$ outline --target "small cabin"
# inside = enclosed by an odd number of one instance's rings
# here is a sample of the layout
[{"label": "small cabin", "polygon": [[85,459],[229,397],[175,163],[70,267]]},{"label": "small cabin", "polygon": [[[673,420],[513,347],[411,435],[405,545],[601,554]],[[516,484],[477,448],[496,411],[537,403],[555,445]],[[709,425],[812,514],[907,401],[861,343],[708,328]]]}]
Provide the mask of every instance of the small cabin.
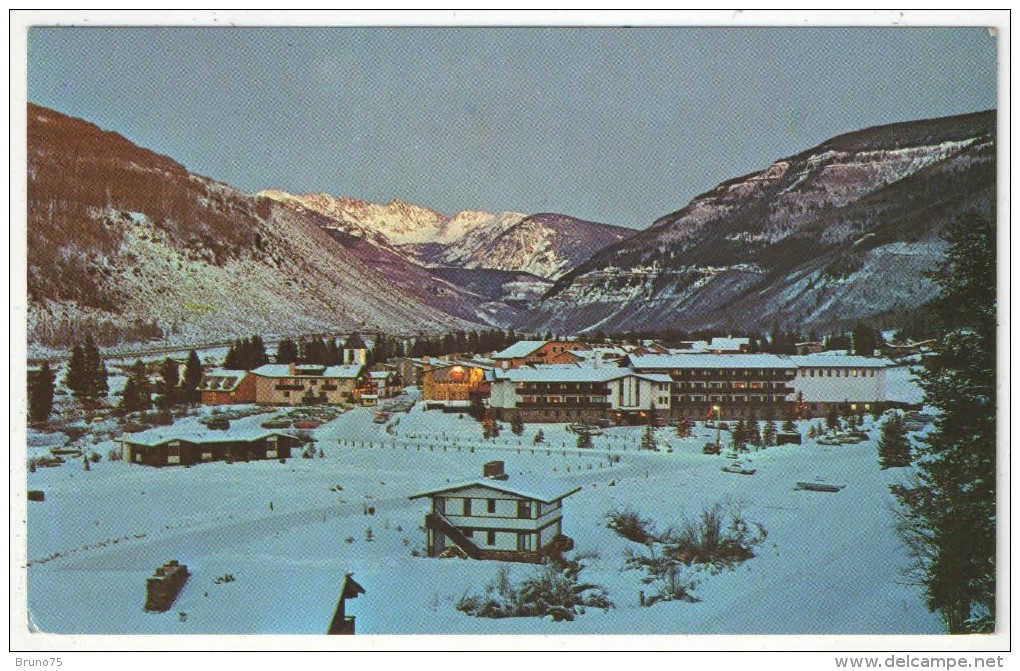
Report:
[{"label": "small cabin", "polygon": [[271,431],[256,429],[229,428],[222,430],[177,430],[173,427],[161,427],[136,434],[128,434],[121,439],[123,460],[130,463],[154,466],[190,465],[213,461],[244,461],[289,458],[292,450],[301,443],[296,436],[280,431]]},{"label": "small cabin", "polygon": [[502,461],[486,463],[480,478],[415,494],[410,499],[428,498],[431,502],[425,521],[427,540],[426,554],[430,557],[453,554],[478,559],[540,563],[543,556],[558,549],[569,549],[569,540],[563,536],[563,500],[581,489],[556,480],[531,476],[511,476],[506,473]]}]

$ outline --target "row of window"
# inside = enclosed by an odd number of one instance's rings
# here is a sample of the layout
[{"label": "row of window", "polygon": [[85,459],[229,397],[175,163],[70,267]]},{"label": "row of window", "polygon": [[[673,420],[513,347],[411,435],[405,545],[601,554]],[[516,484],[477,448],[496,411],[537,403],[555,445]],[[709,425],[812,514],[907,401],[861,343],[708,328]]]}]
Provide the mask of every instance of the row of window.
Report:
[{"label": "row of window", "polygon": [[521,400],[527,404],[531,403],[544,404],[577,404],[600,403],[605,403],[605,398],[598,396],[523,396]]},{"label": "row of window", "polygon": [[799,369],[799,377],[874,377],[875,373],[875,369],[860,369],[824,368],[812,368],[808,369]]},{"label": "row of window", "polygon": [[[531,502],[523,500],[517,502],[517,519],[533,519]],[[463,498],[462,515],[466,517],[472,516],[473,499],[469,498]],[[486,503],[486,509],[488,514],[495,514],[496,510],[496,499],[483,499]]]},{"label": "row of window", "polygon": [[[532,541],[535,535],[533,532],[517,532],[517,549],[521,551],[533,550]],[[496,546],[496,531],[492,530],[476,530],[485,534],[485,544],[489,546]],[[468,538],[478,543],[475,539],[475,529],[461,529],[462,533]]]}]

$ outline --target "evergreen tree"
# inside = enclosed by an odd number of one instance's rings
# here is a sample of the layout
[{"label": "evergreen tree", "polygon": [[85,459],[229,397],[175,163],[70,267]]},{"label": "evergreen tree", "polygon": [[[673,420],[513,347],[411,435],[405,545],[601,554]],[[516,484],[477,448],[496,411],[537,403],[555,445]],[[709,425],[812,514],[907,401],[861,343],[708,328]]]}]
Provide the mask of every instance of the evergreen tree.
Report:
[{"label": "evergreen tree", "polygon": [[179,377],[179,369],[177,363],[168,357],[162,363],[160,369],[160,380],[157,388],[158,398],[158,404],[161,409],[166,410],[170,408],[176,403],[178,387],[180,383]]},{"label": "evergreen tree", "polygon": [[681,415],[677,422],[677,437],[684,438],[691,436],[692,432],[690,424],[685,415],[681,414]]},{"label": "evergreen tree", "polygon": [[654,431],[656,430],[652,424],[646,424],[639,446],[641,450],[657,450]]},{"label": "evergreen tree", "polygon": [[88,389],[87,374],[85,367],[85,362],[83,348],[80,344],[76,344],[73,348],[65,376],[64,383],[76,399],[83,400],[87,394]]},{"label": "evergreen tree", "polygon": [[767,447],[776,445],[777,428],[774,420],[768,419],[765,423],[760,436],[762,446]]},{"label": "evergreen tree", "polygon": [[808,406],[804,401],[803,392],[798,390],[795,400],[793,409],[794,419],[799,420],[806,419],[808,415]]},{"label": "evergreen tree", "polygon": [[879,464],[882,469],[897,467],[909,466],[911,462],[911,449],[902,417],[898,413],[887,418],[882,424],[878,447]]},{"label": "evergreen tree", "polygon": [[89,388],[89,398],[93,401],[98,401],[105,397],[109,390],[108,383],[108,372],[99,352],[95,341],[90,334],[86,338],[83,348],[83,353]]},{"label": "evergreen tree", "polygon": [[735,424],[731,434],[732,446],[735,451],[739,452],[746,451],[746,447],[748,439],[748,428],[745,420],[742,419]]},{"label": "evergreen tree", "polygon": [[194,404],[199,402],[201,393],[198,389],[203,377],[203,367],[199,359],[195,350],[190,350],[185,368],[184,378],[181,384],[181,400],[189,404]]},{"label": "evergreen tree", "polygon": [[275,360],[277,364],[282,364],[297,363],[299,355],[297,344],[292,340],[288,338],[280,341],[277,348],[277,352]]},{"label": "evergreen tree", "polygon": [[826,413],[825,421],[826,429],[831,432],[837,431],[840,427],[839,413],[836,404],[831,404]]},{"label": "evergreen tree", "polygon": [[145,411],[152,407],[151,396],[152,390],[144,363],[139,359],[131,368],[123,392],[121,403],[121,409],[125,412]]},{"label": "evergreen tree", "polygon": [[28,387],[28,395],[29,417],[32,422],[43,422],[47,420],[52,410],[55,385],[55,375],[51,370],[48,362],[44,362],[39,373],[32,378]]},{"label": "evergreen tree", "polygon": [[230,370],[246,370],[244,363],[242,360],[242,351],[243,347],[240,341],[234,341],[229,349],[224,361],[224,368]]},{"label": "evergreen tree", "polygon": [[747,424],[746,431],[747,440],[754,448],[762,448],[763,442],[760,427],[756,414],[753,410]]},{"label": "evergreen tree", "polygon": [[584,449],[589,449],[593,447],[593,440],[591,435],[587,431],[578,432],[576,444],[577,448]]},{"label": "evergreen tree", "polygon": [[264,342],[260,335],[256,334],[250,338],[250,347],[248,363],[250,367],[247,369],[250,370],[259,367],[268,363],[269,359]]},{"label": "evergreen tree", "polygon": [[949,633],[982,632],[995,630],[996,594],[996,318],[996,258],[994,218],[971,214],[950,223],[944,236],[950,248],[932,277],[941,290],[932,306],[939,328],[933,355],[924,359],[920,380],[926,403],[939,409],[934,429],[917,448],[916,482],[891,487],[903,510],[900,530],[914,561],[914,576],[924,588],[929,609],[942,615]]},{"label": "evergreen tree", "polygon": [[879,346],[880,335],[873,326],[864,322],[858,322],[852,331],[853,349],[854,354],[864,356],[873,356],[875,349]]},{"label": "evergreen tree", "polygon": [[522,436],[525,427],[519,412],[514,412],[511,421],[510,427],[513,434],[517,436]]}]

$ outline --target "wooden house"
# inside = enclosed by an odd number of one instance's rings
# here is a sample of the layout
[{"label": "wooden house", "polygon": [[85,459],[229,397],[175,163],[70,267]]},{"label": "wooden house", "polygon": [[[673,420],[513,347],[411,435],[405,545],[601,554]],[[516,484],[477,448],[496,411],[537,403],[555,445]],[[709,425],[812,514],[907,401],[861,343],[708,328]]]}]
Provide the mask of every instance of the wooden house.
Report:
[{"label": "wooden house", "polygon": [[528,365],[577,363],[578,356],[570,353],[591,349],[587,344],[577,341],[520,341],[501,351],[492,355],[496,367],[506,370]]},{"label": "wooden house", "polygon": [[198,388],[202,405],[216,405],[247,404],[256,402],[256,389],[255,378],[243,370],[214,369],[204,373]]},{"label": "wooden house", "polygon": [[355,400],[366,406],[376,405],[380,399],[385,399],[396,395],[401,389],[396,373],[388,371],[363,371],[358,386],[355,391]]},{"label": "wooden house", "polygon": [[430,511],[426,514],[427,556],[436,557],[448,551],[460,552],[473,559],[540,563],[544,555],[558,548],[568,550],[572,543],[563,536],[563,500],[581,489],[556,480],[526,476],[506,476],[502,462],[488,462],[483,470],[483,477],[415,494],[410,499],[428,498],[431,502]]},{"label": "wooden house", "polygon": [[482,400],[489,398],[490,388],[487,373],[492,370],[491,366],[473,362],[433,360],[426,363],[422,375],[422,399],[427,407],[468,408],[475,399]]},{"label": "wooden house", "polygon": [[291,364],[266,364],[249,372],[255,380],[255,401],[260,404],[273,405],[300,405],[323,404],[336,405],[353,400],[363,366],[359,364],[336,366],[310,365]]},{"label": "wooden house", "polygon": [[230,428],[226,430],[207,430],[169,426],[160,427],[136,434],[128,434],[121,438],[122,454],[124,460],[129,463],[153,466],[193,465],[213,461],[243,461],[288,458],[299,443],[298,437],[286,432],[247,428]]}]

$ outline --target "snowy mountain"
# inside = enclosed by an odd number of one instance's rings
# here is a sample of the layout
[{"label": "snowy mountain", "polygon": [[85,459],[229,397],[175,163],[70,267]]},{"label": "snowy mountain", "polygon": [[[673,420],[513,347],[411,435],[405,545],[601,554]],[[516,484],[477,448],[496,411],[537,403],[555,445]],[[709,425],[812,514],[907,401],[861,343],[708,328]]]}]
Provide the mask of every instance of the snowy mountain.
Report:
[{"label": "snowy mountain", "polygon": [[838,136],[814,148],[775,162],[764,170],[725,182],[692,200],[685,208],[656,220],[650,228],[605,249],[560,278],[519,327],[567,332],[584,329],[620,330],[666,328],[792,328],[801,331],[847,324],[865,317],[895,320],[933,298],[937,288],[923,273],[934,268],[946,249],[939,235],[948,221],[965,213],[995,216],[995,111],[883,126]]},{"label": "snowy mountain", "polygon": [[546,279],[556,279],[604,247],[622,240],[634,232],[629,229],[587,221],[559,214],[493,213],[465,210],[448,217],[429,209],[396,200],[384,205],[362,201],[348,197],[319,194],[292,195],[278,190],[265,190],[258,194],[295,208],[310,210],[328,218],[325,227],[394,251],[424,266],[433,267],[449,266],[472,269],[489,269],[513,272],[525,272]]},{"label": "snowy mountain", "polygon": [[324,217],[282,206],[274,200],[254,196],[190,172],[173,160],[138,147],[116,134],[35,105],[28,105],[28,189],[27,230],[28,336],[30,345],[65,348],[83,331],[93,332],[102,345],[155,339],[189,343],[212,342],[258,332],[266,336],[297,333],[384,329],[390,332],[442,331],[481,324],[487,298],[465,290],[390,251],[356,238],[330,235]]}]

